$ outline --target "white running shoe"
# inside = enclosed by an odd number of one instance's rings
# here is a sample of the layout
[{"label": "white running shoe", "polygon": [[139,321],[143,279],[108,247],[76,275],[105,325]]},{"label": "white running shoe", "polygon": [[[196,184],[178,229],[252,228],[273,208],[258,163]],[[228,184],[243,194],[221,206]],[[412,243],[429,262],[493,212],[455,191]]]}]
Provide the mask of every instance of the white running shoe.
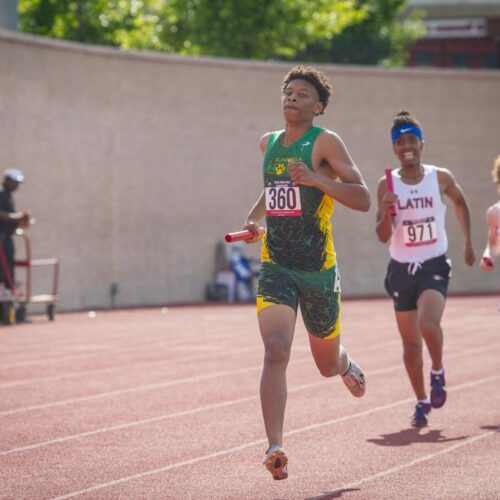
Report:
[{"label": "white running shoe", "polygon": [[366,388],[366,384],[364,374],[360,368],[355,362],[350,359],[349,362],[349,368],[342,377],[342,380],[353,396],[357,397],[361,397],[365,394]]},{"label": "white running shoe", "polygon": [[287,470],[288,459],[286,454],[284,450],[280,446],[274,445],[269,448],[266,453],[263,464],[264,464],[266,468],[272,475],[274,480],[282,480],[288,478],[288,468]]}]

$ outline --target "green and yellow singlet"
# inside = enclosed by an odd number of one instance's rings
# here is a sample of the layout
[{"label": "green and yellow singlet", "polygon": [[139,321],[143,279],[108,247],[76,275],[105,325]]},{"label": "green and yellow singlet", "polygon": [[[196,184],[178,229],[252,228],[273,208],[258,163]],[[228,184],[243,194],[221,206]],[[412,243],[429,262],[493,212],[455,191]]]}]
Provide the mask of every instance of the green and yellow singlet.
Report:
[{"label": "green and yellow singlet", "polygon": [[264,185],[265,189],[267,230],[263,240],[261,258],[263,262],[271,262],[292,269],[304,271],[319,271],[331,268],[336,263],[336,259],[330,221],[334,211],[334,199],[317,188],[294,184],[291,180],[288,168],[288,161],[303,163],[313,170],[311,157],[314,143],[318,135],[326,129],[319,127],[312,127],[305,135],[289,146],[283,146],[279,140],[285,131],[277,131],[270,134],[263,162]]}]

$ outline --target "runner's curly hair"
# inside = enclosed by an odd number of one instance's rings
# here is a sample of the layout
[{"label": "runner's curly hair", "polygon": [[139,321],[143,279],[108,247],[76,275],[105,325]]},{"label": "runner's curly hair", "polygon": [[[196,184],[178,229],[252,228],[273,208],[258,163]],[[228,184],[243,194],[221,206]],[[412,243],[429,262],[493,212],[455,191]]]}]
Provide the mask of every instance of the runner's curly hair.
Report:
[{"label": "runner's curly hair", "polygon": [[415,125],[422,130],[420,123],[407,111],[401,109],[396,115],[393,120],[393,124],[391,130],[391,132],[396,128],[402,125],[410,124]]},{"label": "runner's curly hair", "polygon": [[331,98],[333,90],[328,78],[320,71],[314,67],[304,66],[296,66],[287,73],[282,83],[282,91],[283,93],[290,82],[298,79],[304,80],[312,84],[315,88],[318,94],[319,100],[323,105],[323,111],[318,114],[323,114]]},{"label": "runner's curly hair", "polygon": [[497,186],[498,190],[500,191],[500,155],[495,159],[491,173],[493,182],[498,185]]}]

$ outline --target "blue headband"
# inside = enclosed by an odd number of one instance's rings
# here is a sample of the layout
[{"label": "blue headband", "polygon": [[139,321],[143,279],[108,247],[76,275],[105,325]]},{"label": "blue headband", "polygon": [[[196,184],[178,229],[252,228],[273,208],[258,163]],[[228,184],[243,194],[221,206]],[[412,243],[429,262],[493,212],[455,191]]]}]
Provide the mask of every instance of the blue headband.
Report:
[{"label": "blue headband", "polygon": [[423,137],[422,132],[419,127],[413,124],[402,124],[398,125],[391,133],[392,141],[394,144],[400,136],[404,134],[412,134],[417,136],[421,141]]}]

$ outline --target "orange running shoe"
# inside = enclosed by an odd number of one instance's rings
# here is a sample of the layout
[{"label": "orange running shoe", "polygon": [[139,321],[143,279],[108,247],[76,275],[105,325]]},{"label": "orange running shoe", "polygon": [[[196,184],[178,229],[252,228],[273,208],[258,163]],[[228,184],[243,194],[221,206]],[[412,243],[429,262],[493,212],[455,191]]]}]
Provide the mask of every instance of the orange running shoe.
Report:
[{"label": "orange running shoe", "polygon": [[272,475],[274,480],[282,480],[288,478],[288,468],[287,470],[288,459],[286,454],[282,447],[275,445],[269,448],[266,453],[263,464],[264,464],[266,468]]}]

